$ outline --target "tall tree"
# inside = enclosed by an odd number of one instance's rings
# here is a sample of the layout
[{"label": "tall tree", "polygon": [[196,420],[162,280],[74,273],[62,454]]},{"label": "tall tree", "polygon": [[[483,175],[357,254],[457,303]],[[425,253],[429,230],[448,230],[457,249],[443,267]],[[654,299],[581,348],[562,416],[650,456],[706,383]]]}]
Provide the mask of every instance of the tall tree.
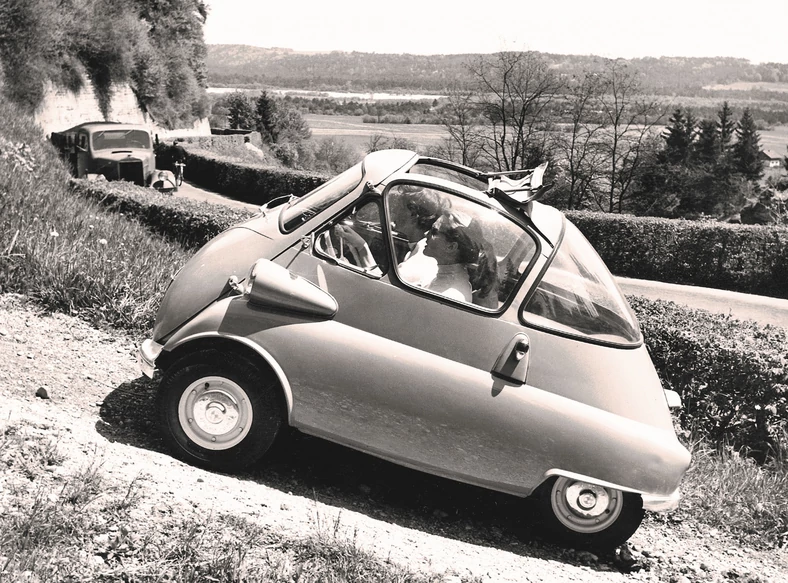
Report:
[{"label": "tall tree", "polygon": [[256,128],[257,124],[254,108],[248,95],[240,91],[234,91],[227,99],[227,105],[229,112],[229,124],[231,129],[249,129]]},{"label": "tall tree", "polygon": [[749,180],[756,181],[763,177],[764,171],[762,162],[760,159],[760,137],[757,131],[756,125],[750,113],[749,108],[746,108],[743,113],[736,127],[736,142],[733,146],[732,151],[733,163],[737,171]]},{"label": "tall tree", "polygon": [[453,159],[465,165],[473,167],[477,166],[481,151],[481,139],[478,126],[479,106],[474,94],[466,87],[454,83],[447,92],[448,103],[442,108],[440,118],[441,123],[446,129],[448,133],[448,139],[441,149],[452,154]]},{"label": "tall tree", "polygon": [[729,106],[727,101],[724,101],[722,106],[718,113],[718,117],[717,126],[719,134],[719,138],[720,155],[725,156],[728,152],[734,135],[736,124],[732,111]]},{"label": "tall tree", "polygon": [[595,72],[584,72],[582,76],[571,79],[567,88],[567,103],[570,113],[569,131],[557,134],[556,142],[566,164],[567,176],[566,195],[566,208],[571,209],[582,208],[589,199],[593,198],[601,178],[604,165],[604,153],[599,142],[599,137],[604,126],[602,122],[593,120],[593,112],[598,109],[599,103],[606,91],[608,82],[605,76]]},{"label": "tall tree", "polygon": [[686,165],[690,162],[693,152],[693,144],[696,133],[695,120],[690,109],[685,112],[680,108],[676,108],[668,122],[668,126],[662,136],[665,141],[664,155],[669,163]]},{"label": "tall tree", "polygon": [[715,165],[721,157],[720,136],[717,123],[714,120],[702,119],[698,125],[697,139],[695,146],[695,150],[698,161],[704,164],[711,165]]},{"label": "tall tree", "polygon": [[257,129],[261,134],[263,140],[269,143],[276,141],[274,136],[277,132],[276,127],[276,114],[277,108],[275,99],[268,95],[267,91],[263,91],[255,103],[255,109],[257,125]]},{"label": "tall tree", "polygon": [[607,152],[607,167],[606,171],[607,191],[603,209],[612,212],[622,212],[645,159],[644,155],[649,149],[654,128],[663,121],[665,112],[657,101],[645,99],[642,93],[637,73],[629,68],[623,61],[607,60],[605,70],[608,81],[608,91],[602,103],[602,114],[606,124],[604,141]]},{"label": "tall tree", "polygon": [[544,59],[534,52],[501,52],[496,54],[480,56],[467,66],[474,81],[479,99],[480,111],[485,123],[485,130],[481,144],[482,152],[490,165],[499,170],[515,170],[531,167],[543,160],[534,158],[543,156],[545,149],[545,133],[550,124],[550,118],[547,106],[558,93],[560,81],[548,66]]}]

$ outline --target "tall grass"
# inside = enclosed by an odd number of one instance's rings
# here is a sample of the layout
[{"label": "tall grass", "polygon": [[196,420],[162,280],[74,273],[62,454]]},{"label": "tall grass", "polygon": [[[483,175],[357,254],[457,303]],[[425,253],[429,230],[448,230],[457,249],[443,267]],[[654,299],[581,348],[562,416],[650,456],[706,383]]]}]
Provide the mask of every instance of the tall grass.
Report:
[{"label": "tall grass", "polygon": [[731,534],[748,544],[760,547],[785,547],[788,543],[788,460],[774,459],[762,465],[730,448],[714,448],[702,443],[692,446],[692,464],[682,482],[682,499],[679,514]]},{"label": "tall grass", "polygon": [[78,315],[95,324],[107,324],[135,331],[146,330],[151,326],[161,294],[171,277],[188,258],[187,252],[150,234],[143,226],[120,215],[106,211],[97,204],[73,195],[69,190],[67,173],[52,147],[41,137],[41,131],[12,105],[0,101],[0,292],[23,293],[41,301],[48,308]]}]

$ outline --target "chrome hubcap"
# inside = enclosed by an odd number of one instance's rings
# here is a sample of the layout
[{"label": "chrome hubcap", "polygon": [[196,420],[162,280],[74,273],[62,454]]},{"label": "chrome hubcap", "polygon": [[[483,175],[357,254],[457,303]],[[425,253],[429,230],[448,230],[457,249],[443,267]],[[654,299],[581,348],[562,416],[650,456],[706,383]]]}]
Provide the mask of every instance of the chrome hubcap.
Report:
[{"label": "chrome hubcap", "polygon": [[553,511],[558,520],[565,526],[574,531],[584,533],[593,533],[602,531],[614,523],[620,514],[623,506],[623,498],[621,492],[590,483],[559,477],[553,486],[551,500]]},{"label": "chrome hubcap", "polygon": [[253,418],[253,412],[247,394],[240,385],[226,378],[218,377],[204,377],[190,384],[181,396],[178,408],[179,422],[186,435],[200,447],[212,450],[222,450],[231,448],[240,443],[249,432]]}]

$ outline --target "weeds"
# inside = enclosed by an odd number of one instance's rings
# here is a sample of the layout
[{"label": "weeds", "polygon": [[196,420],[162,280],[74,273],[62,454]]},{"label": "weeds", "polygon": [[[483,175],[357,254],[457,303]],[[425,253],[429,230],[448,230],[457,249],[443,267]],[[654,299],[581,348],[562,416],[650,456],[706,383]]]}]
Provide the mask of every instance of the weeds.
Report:
[{"label": "weeds", "polygon": [[763,466],[758,464],[751,458],[728,448],[717,449],[703,444],[697,444],[692,449],[693,462],[682,483],[682,512],[695,520],[736,536],[750,544],[758,546],[785,546],[788,542],[788,463],[775,458]]}]

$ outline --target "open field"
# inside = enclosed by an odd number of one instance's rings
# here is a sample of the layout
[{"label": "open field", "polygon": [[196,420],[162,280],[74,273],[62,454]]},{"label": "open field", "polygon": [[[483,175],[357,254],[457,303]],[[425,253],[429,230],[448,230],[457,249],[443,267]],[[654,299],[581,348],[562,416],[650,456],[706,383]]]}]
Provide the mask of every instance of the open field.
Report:
[{"label": "open field", "polygon": [[741,91],[758,90],[778,92],[788,92],[788,83],[754,82],[745,82],[744,81],[727,84],[720,84],[705,86],[704,89],[711,90],[732,90]]},{"label": "open field", "polygon": [[340,138],[353,147],[366,151],[370,138],[376,134],[380,134],[390,140],[394,138],[406,139],[422,149],[438,144],[447,135],[445,129],[439,125],[417,124],[391,124],[363,123],[361,116],[336,116],[307,114],[304,117],[312,131],[313,137],[317,139],[328,137],[336,137]]}]

